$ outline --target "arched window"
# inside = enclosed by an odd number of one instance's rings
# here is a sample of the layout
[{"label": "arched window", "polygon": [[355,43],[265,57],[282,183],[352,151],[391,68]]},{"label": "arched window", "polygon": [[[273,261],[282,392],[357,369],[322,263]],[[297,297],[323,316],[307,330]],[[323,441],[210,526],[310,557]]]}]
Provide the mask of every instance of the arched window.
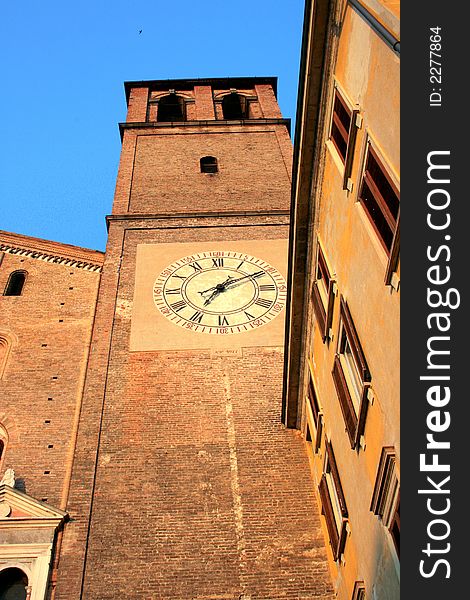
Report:
[{"label": "arched window", "polygon": [[26,271],[16,271],[11,273],[4,291],[4,296],[20,296],[22,293],[24,285],[26,278]]},{"label": "arched window", "polygon": [[175,94],[171,94],[161,98],[158,103],[157,118],[157,122],[167,122],[184,121],[186,120],[184,99],[182,97]]},{"label": "arched window", "polygon": [[233,92],[223,97],[222,103],[222,108],[224,119],[229,120],[238,120],[247,118],[247,106],[246,97],[242,96],[235,92]]},{"label": "arched window", "polygon": [[0,600],[27,600],[27,593],[28,579],[25,573],[20,569],[15,567],[11,567],[0,571]]},{"label": "arched window", "polygon": [[200,159],[200,165],[201,173],[217,173],[218,171],[218,165],[217,160],[215,157],[211,156],[205,156]]}]

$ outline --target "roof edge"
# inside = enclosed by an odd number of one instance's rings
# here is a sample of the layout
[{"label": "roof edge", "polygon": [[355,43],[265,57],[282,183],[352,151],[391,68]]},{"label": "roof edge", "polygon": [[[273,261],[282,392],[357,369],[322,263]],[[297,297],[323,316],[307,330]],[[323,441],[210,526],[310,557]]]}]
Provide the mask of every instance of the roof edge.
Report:
[{"label": "roof edge", "polygon": [[277,97],[277,82],[278,78],[273,76],[261,77],[255,77],[246,76],[244,77],[233,77],[193,78],[169,79],[132,81],[128,81],[124,82],[124,86],[127,104],[129,100],[130,89],[138,87],[148,87],[152,89],[168,88],[171,83],[172,90],[183,89],[189,86],[200,85],[217,85],[223,88],[231,87],[240,88],[250,85],[261,84],[268,84],[272,86],[276,99]]}]

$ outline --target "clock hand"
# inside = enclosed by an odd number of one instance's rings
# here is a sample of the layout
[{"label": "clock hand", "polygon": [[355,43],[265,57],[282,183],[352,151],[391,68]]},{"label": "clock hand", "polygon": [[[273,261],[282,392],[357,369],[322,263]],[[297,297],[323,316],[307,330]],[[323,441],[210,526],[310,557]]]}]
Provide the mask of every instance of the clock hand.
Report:
[{"label": "clock hand", "polygon": [[223,290],[215,289],[209,297],[205,299],[203,306],[206,306],[210,304],[214,298],[218,296]]},{"label": "clock hand", "polygon": [[233,287],[234,285],[246,280],[252,280],[252,278],[260,275],[264,273],[264,271],[259,271],[236,279],[232,279],[229,281],[225,282],[224,287],[225,290],[229,287]]},{"label": "clock hand", "polygon": [[210,291],[216,290],[223,291],[225,287],[225,286],[232,278],[231,276],[227,276],[229,277],[222,283],[202,291],[197,292],[202,295]]}]

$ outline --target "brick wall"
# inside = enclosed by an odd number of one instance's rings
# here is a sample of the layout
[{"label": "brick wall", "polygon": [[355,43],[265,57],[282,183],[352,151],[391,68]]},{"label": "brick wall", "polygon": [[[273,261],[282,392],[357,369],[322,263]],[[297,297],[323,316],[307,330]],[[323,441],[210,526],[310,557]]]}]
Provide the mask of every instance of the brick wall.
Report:
[{"label": "brick wall", "polygon": [[[71,467],[74,423],[80,401],[100,273],[69,265],[49,262],[30,256],[13,255],[6,252],[0,267],[0,293],[3,293],[10,274],[17,269],[28,272],[22,296],[0,296],[0,335],[5,334],[11,344],[5,369],[0,380],[0,421],[6,429],[9,438],[2,469],[9,467],[14,469],[19,487],[37,499],[43,499],[53,506],[63,508],[66,500],[66,480]],[[23,245],[27,246],[28,238],[22,238]]]},{"label": "brick wall", "polygon": [[[87,510],[92,514],[89,535],[83,598],[214,598],[296,598],[329,597],[330,586],[305,449],[298,435],[281,427],[280,418],[283,358],[281,347],[244,349],[236,357],[214,356],[210,350],[166,352],[128,352],[131,311],[111,312],[111,305],[132,306],[136,245],[140,243],[286,238],[286,217],[250,218],[241,227],[240,219],[185,220],[167,221],[134,221],[132,230],[125,231],[126,221],[111,226],[107,257],[122,253],[123,259],[117,283],[115,263],[106,263],[96,325],[96,336],[85,397],[69,507],[73,520],[67,527],[59,574],[58,598],[74,598],[80,582],[87,531]],[[94,473],[92,464],[99,435],[99,446],[93,504],[89,505]],[[106,286],[112,280],[117,284],[117,293]]]}]

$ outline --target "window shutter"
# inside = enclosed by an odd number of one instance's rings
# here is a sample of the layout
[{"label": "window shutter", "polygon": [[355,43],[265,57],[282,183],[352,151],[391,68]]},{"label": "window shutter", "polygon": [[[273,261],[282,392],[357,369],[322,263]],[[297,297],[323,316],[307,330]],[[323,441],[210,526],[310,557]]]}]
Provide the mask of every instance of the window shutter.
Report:
[{"label": "window shutter", "polygon": [[340,540],[335,521],[332,503],[330,498],[325,474],[323,474],[319,486],[319,490],[322,506],[322,513],[325,517],[330,542],[335,560],[338,556],[339,542]]},{"label": "window shutter", "polygon": [[356,435],[358,420],[350,394],[340,361],[339,356],[335,354],[334,365],[332,374],[341,409],[345,423],[351,446],[354,450],[356,446]]},{"label": "window shutter", "polygon": [[357,127],[356,118],[359,112],[356,108],[352,113],[348,137],[348,143],[346,156],[345,163],[344,175],[343,180],[343,188],[344,190],[348,189],[348,180],[351,176],[354,154],[355,144],[357,133]]},{"label": "window shutter", "polygon": [[328,289],[328,303],[325,324],[325,340],[328,336],[328,332],[332,324],[334,303],[335,298],[334,289],[335,280],[330,279]]},{"label": "window shutter", "polygon": [[330,442],[326,439],[326,448],[328,456],[328,461],[330,468],[336,491],[340,505],[342,518],[348,517],[348,513],[340,479],[332,446]]},{"label": "window shutter", "polygon": [[399,211],[395,230],[389,255],[387,267],[385,275],[385,284],[388,285],[390,284],[393,273],[396,269],[398,260],[399,253],[400,239],[400,211]]},{"label": "window shutter", "polygon": [[318,287],[317,282],[314,282],[312,292],[313,307],[315,316],[322,336],[323,340],[325,339],[325,332],[327,319],[326,318],[326,314]]},{"label": "window shutter", "polygon": [[349,310],[349,306],[341,295],[341,315],[346,329],[349,342],[350,342],[351,348],[363,382],[371,382],[371,377],[363,351]]}]

